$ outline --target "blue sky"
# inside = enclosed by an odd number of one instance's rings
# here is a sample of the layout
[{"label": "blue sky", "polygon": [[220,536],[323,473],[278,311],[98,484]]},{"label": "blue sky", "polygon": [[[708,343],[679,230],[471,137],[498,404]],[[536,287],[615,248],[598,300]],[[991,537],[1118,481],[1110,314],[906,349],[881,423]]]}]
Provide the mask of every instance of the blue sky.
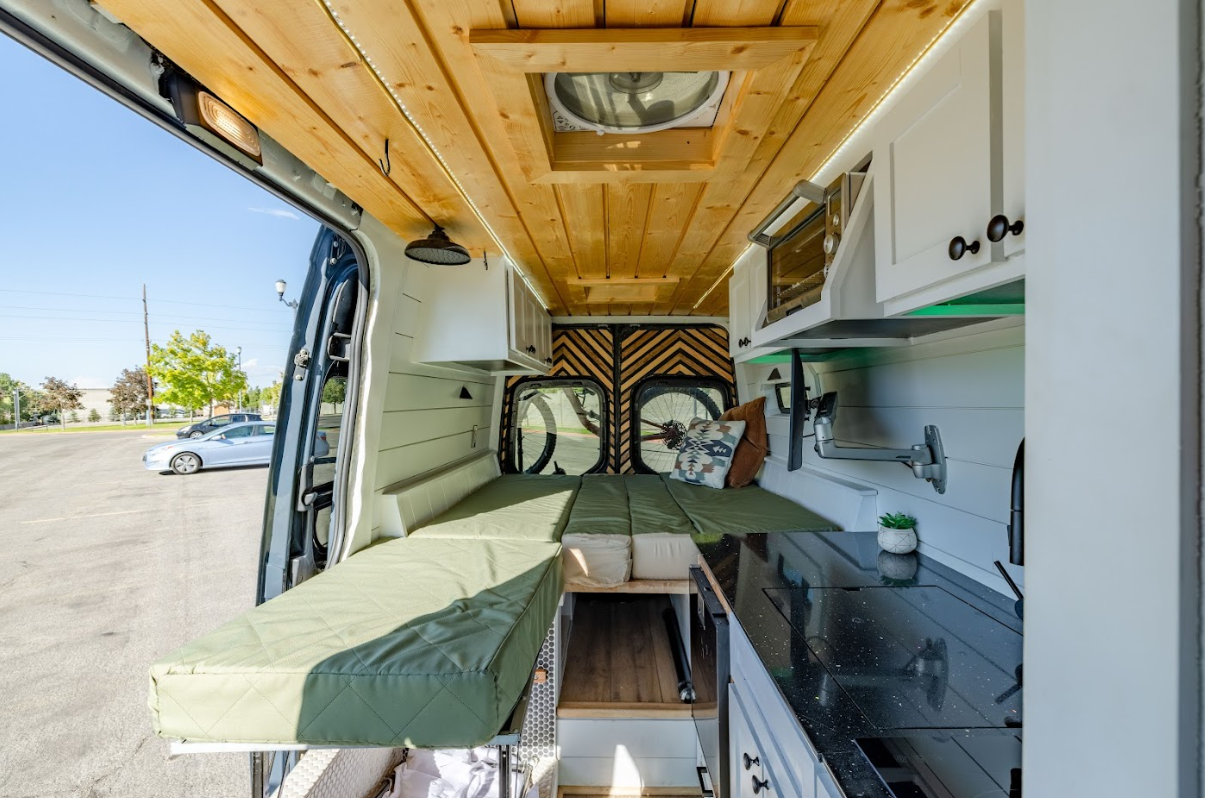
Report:
[{"label": "blue sky", "polygon": [[163,342],[175,328],[187,333],[202,328],[231,351],[239,345],[251,385],[269,385],[285,362],[293,312],[278,301],[273,284],[278,277],[289,281],[288,299],[300,293],[317,224],[232,171],[7,38],[0,35],[0,106],[10,110],[0,128],[0,344],[0,369],[33,386],[52,375],[89,387],[109,387],[122,369],[144,363],[141,291],[147,285],[151,341]]}]

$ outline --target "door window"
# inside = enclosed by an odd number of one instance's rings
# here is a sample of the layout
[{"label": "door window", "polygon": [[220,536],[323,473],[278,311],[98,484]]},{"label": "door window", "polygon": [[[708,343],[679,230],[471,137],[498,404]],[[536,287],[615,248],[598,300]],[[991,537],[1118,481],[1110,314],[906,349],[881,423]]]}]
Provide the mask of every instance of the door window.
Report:
[{"label": "door window", "polygon": [[632,409],[635,419],[631,425],[635,439],[633,445],[637,470],[645,472],[667,473],[672,470],[690,423],[694,418],[717,419],[729,405],[728,392],[721,382],[711,380],[692,378],[663,378],[645,381],[635,389]]},{"label": "door window", "polygon": [[595,382],[581,380],[542,380],[517,384],[514,389],[512,408],[511,461],[517,470],[524,473],[545,474],[561,473],[575,475],[590,473],[600,469],[604,458],[605,408],[602,390]]},{"label": "door window", "polygon": [[241,427],[237,427],[227,430],[221,437],[228,439],[239,439],[251,437],[253,434],[253,427],[249,426],[245,426]]},{"label": "door window", "polygon": [[273,436],[275,432],[275,425],[268,424],[264,425],[256,425],[257,435],[268,436]]}]

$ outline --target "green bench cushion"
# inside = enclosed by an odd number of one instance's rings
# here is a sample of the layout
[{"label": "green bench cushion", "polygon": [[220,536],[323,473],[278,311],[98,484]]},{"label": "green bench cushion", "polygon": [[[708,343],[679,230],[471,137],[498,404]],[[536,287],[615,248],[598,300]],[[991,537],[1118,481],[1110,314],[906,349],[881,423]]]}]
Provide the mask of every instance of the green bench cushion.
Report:
[{"label": "green bench cushion", "polygon": [[631,535],[632,526],[626,510],[629,501],[624,477],[615,475],[586,475],[581,478],[580,488],[574,501],[565,530],[564,535],[594,534],[617,535]]},{"label": "green bench cushion", "polygon": [[157,734],[190,741],[289,744],[439,747],[473,747],[491,740],[501,729],[527,683],[562,593],[560,546],[556,543],[403,538],[373,546],[179,649],[152,665],[150,702]]},{"label": "green bench cushion", "polygon": [[756,486],[719,490],[672,480],[666,476],[663,481],[673,498],[689,518],[698,532],[705,535],[742,534],[764,532],[797,531],[829,531],[840,530],[837,525],[792,501]]},{"label": "green bench cushion", "polygon": [[410,537],[468,538],[497,540],[525,540],[555,542],[560,540],[581,481],[579,476],[513,474],[502,476],[487,483],[441,514],[412,532]]},{"label": "green bench cushion", "polygon": [[670,493],[660,475],[652,474],[625,475],[629,499],[629,511],[633,535],[656,533],[692,534],[695,530],[690,520]]}]

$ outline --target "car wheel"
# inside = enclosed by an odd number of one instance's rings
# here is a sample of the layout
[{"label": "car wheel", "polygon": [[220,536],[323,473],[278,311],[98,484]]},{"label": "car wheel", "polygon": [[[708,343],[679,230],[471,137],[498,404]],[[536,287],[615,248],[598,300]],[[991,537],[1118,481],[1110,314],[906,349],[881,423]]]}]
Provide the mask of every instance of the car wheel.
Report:
[{"label": "car wheel", "polygon": [[172,471],[180,475],[186,475],[191,474],[200,469],[202,463],[200,457],[190,452],[185,452],[175,456],[170,463]]},{"label": "car wheel", "polygon": [[202,437],[204,433],[200,431],[192,431],[188,436],[189,438],[194,439]]}]

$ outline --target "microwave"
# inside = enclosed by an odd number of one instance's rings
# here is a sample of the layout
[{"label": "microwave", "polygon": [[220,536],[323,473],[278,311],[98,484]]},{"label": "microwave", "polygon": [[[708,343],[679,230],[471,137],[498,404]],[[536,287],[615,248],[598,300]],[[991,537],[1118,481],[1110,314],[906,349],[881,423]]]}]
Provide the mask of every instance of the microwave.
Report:
[{"label": "microwave", "polygon": [[777,233],[765,239],[768,260],[767,323],[775,322],[796,311],[814,304],[819,301],[830,267],[838,251],[849,217],[863,187],[867,174],[865,170],[845,173],[824,190],[823,201],[808,204],[782,225]]}]

